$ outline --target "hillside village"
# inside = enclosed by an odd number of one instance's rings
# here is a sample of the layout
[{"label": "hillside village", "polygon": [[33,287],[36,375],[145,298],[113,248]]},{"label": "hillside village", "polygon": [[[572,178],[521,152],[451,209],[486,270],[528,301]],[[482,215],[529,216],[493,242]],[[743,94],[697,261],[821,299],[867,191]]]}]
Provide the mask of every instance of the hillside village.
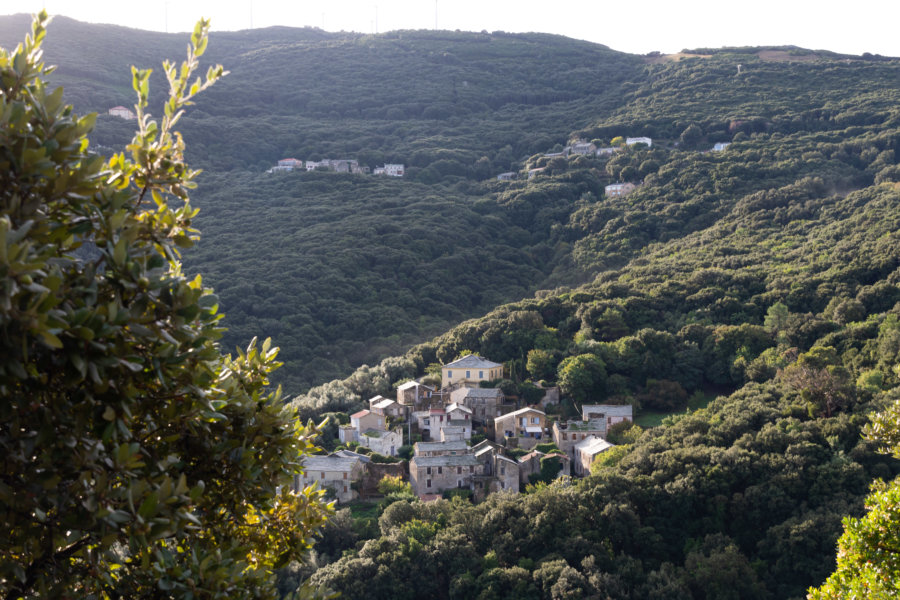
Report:
[{"label": "hillside village", "polygon": [[591,464],[601,454],[615,446],[606,439],[615,424],[633,421],[632,405],[584,404],[579,418],[566,420],[546,414],[546,409],[559,403],[559,388],[547,387],[540,403],[522,406],[519,398],[507,397],[499,387],[483,387],[503,378],[504,366],[476,355],[468,355],[442,366],[440,387],[413,380],[398,385],[396,398],[373,397],[368,400],[369,407],[349,416],[349,422],[338,426],[339,445],[332,454],[306,457],[303,474],[296,477],[294,486],[297,492],[313,482],[328,490],[340,504],[370,495],[386,474],[410,482],[413,493],[423,500],[437,499],[448,493],[462,494],[478,501],[495,492],[519,493],[528,484],[564,476],[589,476]]}]

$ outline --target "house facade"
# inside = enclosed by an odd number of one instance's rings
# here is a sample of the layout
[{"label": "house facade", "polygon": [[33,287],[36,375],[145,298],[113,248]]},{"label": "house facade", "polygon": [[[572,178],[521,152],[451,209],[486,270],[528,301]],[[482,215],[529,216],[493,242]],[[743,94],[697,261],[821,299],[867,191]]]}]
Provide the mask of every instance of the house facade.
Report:
[{"label": "house facade", "polygon": [[558,422],[554,422],[552,428],[552,437],[554,442],[560,450],[564,452],[573,459],[575,459],[575,446],[581,441],[591,437],[605,438],[607,429],[605,419],[598,418],[586,421],[576,420],[567,421],[562,423]]},{"label": "house facade", "polygon": [[591,421],[599,420],[604,427],[601,434],[598,437],[606,438],[609,427],[623,421],[633,421],[633,407],[630,405],[615,405],[593,404],[593,405],[582,405],[582,421],[586,422]]},{"label": "house facade", "polygon": [[526,448],[531,448],[543,439],[546,425],[546,413],[533,408],[523,408],[495,418],[494,422],[495,440],[499,442],[503,439],[509,446],[512,439],[517,439],[513,444]]},{"label": "house facade", "polygon": [[492,381],[503,377],[503,365],[493,362],[476,355],[468,355],[442,366],[442,386],[447,387],[457,384],[476,387],[482,382]]},{"label": "house facade", "polygon": [[414,455],[422,457],[447,456],[452,456],[463,455],[469,452],[469,448],[466,442],[462,440],[457,441],[437,442],[418,442],[414,444]]},{"label": "house facade", "polygon": [[350,423],[357,431],[360,434],[365,431],[371,429],[384,430],[386,421],[385,416],[377,414],[369,410],[364,409],[350,416]]},{"label": "house facade", "polygon": [[403,442],[402,429],[398,429],[392,431],[369,429],[359,434],[358,439],[360,446],[364,446],[369,448],[374,452],[387,456],[396,456],[399,449]]},{"label": "house facade", "polygon": [[333,492],[338,502],[343,503],[357,498],[357,492],[352,489],[353,482],[358,481],[364,473],[365,467],[363,461],[354,457],[349,458],[331,455],[332,456],[306,456],[303,460],[303,472],[295,476],[294,483],[294,491],[298,492],[308,485],[317,484],[321,488],[328,488]]},{"label": "house facade", "polygon": [[472,410],[472,419],[482,424],[491,425],[496,417],[500,415],[501,406],[504,400],[504,393],[498,388],[474,388],[462,387],[450,393],[451,404],[462,405]]},{"label": "house facade", "polygon": [[410,407],[418,411],[423,405],[430,405],[430,400],[435,391],[432,387],[420,383],[415,381],[408,381],[397,387],[397,402],[406,407]]},{"label": "house facade", "polygon": [[440,494],[449,489],[457,488],[474,490],[474,477],[481,474],[482,466],[472,453],[466,453],[459,455],[417,456],[412,457],[409,465],[410,471],[410,482],[413,492],[420,497],[432,494]]}]

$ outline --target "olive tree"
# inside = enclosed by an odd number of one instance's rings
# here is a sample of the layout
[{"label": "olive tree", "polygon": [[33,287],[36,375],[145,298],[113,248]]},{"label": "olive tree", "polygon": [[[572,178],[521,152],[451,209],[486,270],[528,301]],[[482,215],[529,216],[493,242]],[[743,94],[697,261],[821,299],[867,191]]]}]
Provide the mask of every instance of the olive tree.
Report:
[{"label": "olive tree", "polygon": [[254,342],[234,357],[223,355],[216,343],[222,333],[215,294],[180,269],[179,251],[197,240],[188,193],[196,174],[184,163],[182,138],[173,129],[193,97],[225,74],[220,65],[209,69],[204,78],[191,79],[207,44],[208,22],[200,21],[192,34],[185,63],[163,65],[171,89],[159,121],[147,115],[149,70],[133,70],[138,132],[124,153],[106,159],[91,152],[87,136],[95,115],[78,116],[63,102],[61,89],[50,90],[40,52],[48,19],[43,12],[34,18],[31,34],[14,51],[0,50],[0,454],[0,595],[5,598],[70,597],[274,597],[273,570],[306,551],[331,510],[315,489],[293,494],[287,489],[304,453],[312,449],[317,427],[301,425],[283,406],[279,391],[269,389],[267,376],[277,365],[275,347]]}]

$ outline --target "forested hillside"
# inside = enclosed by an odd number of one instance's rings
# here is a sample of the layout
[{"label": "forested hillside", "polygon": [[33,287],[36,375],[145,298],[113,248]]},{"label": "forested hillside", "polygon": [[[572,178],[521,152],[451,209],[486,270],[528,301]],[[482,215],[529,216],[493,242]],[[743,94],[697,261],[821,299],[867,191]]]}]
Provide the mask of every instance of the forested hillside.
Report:
[{"label": "forested hillside", "polygon": [[[212,36],[210,55],[233,72],[185,117],[183,129],[195,165],[205,169],[194,197],[204,241],[184,256],[187,270],[203,272],[220,293],[231,346],[270,334],[283,349],[280,379],[302,419],[356,410],[369,398],[470,350],[506,365],[508,379],[497,383],[509,394],[531,399],[541,381],[558,384],[564,397],[555,414],[566,417],[584,400],[633,404],[638,414],[668,414],[660,426],[623,430],[588,479],[537,486],[523,496],[494,495],[480,505],[449,501],[385,503],[368,521],[340,513],[318,545],[313,562],[293,570],[353,598],[799,598],[833,571],[842,516],[863,514],[863,499],[875,478],[893,479],[900,467],[862,434],[873,413],[897,401],[900,370],[900,60],[815,53],[796,48],[697,50],[681,61],[624,55],[596,45],[537,34],[402,32],[373,36],[280,28]],[[76,56],[56,75],[80,110],[103,110],[129,102],[127,64],[151,66],[169,53],[173,37],[58,20],[46,57]],[[268,174],[264,170],[287,155],[302,159],[353,158],[370,167],[397,161],[408,166],[404,179],[320,172]],[[134,124],[102,115],[91,141],[100,148],[120,148]],[[577,138],[617,148],[606,156],[548,156]],[[0,44],[20,38],[19,20],[0,19]],[[627,197],[607,196],[603,187],[619,180],[638,185]],[[624,145],[623,136],[653,137],[652,145]],[[513,182],[495,180],[502,170],[520,174]]]}]

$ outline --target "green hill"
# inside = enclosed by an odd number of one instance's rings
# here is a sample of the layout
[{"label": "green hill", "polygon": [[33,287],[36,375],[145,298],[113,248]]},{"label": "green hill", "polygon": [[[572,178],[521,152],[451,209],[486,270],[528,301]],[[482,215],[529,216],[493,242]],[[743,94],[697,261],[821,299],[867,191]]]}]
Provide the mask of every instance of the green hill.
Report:
[{"label": "green hill", "polygon": [[[861,513],[869,481],[896,476],[899,467],[860,435],[871,413],[896,400],[900,381],[900,212],[900,61],[878,57],[849,57],[788,47],[697,50],[681,60],[624,55],[601,46],[553,36],[401,31],[377,36],[277,28],[212,36],[210,55],[233,72],[187,115],[183,128],[193,162],[206,170],[194,195],[204,241],[185,255],[186,269],[202,272],[221,294],[231,346],[272,334],[286,363],[279,376],[291,396],[327,380],[291,400],[302,418],[358,408],[365,400],[468,350],[507,364],[506,391],[528,399],[541,378],[562,386],[561,417],[585,399],[632,403],[645,416],[664,418],[662,427],[621,431],[617,448],[582,482],[539,487],[523,497],[495,495],[483,504],[395,502],[374,522],[337,520],[321,544],[316,581],[358,598],[723,598],[798,598],[832,571],[841,516]],[[180,52],[176,37],[57,19],[47,42],[47,59],[62,64],[55,76],[81,111],[129,103],[127,65],[151,66]],[[287,155],[302,159],[355,158],[368,167],[399,161],[408,167],[404,179],[318,172],[266,174],[265,169]],[[619,136],[650,136],[653,146],[634,145],[608,156],[548,156],[579,137],[606,146]],[[91,140],[102,150],[122,147],[133,124],[103,115]],[[0,44],[17,41],[27,21],[0,18]],[[626,197],[606,196],[603,186],[616,180],[641,184]],[[512,169],[522,176],[502,183],[493,176]],[[724,151],[710,152],[714,143],[731,143]]]}]

